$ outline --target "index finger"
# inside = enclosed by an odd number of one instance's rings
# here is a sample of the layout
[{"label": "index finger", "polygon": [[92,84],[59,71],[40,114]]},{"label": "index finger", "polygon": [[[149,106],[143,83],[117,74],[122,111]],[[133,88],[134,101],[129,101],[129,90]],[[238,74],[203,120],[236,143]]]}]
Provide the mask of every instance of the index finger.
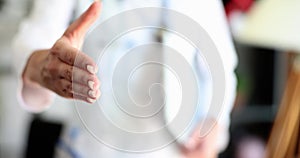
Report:
[{"label": "index finger", "polygon": [[98,69],[96,64],[93,59],[78,49],[66,44],[64,44],[64,42],[59,40],[53,47],[51,50],[51,54],[52,53],[58,57],[61,61],[67,64],[78,67],[79,68],[87,71],[93,74],[97,73]]}]

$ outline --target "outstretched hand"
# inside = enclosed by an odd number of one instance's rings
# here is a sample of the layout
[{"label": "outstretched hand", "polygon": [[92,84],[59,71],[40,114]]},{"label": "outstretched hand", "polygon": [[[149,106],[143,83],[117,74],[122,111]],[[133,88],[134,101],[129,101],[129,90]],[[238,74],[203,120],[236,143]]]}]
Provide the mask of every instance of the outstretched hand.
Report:
[{"label": "outstretched hand", "polygon": [[100,82],[96,76],[97,70],[97,65],[91,58],[79,50],[83,42],[86,32],[99,16],[101,4],[98,0],[92,4],[82,15],[67,28],[62,37],[57,40],[51,49],[37,51],[32,54],[28,61],[25,69],[23,73],[23,79],[27,82],[37,83],[39,85],[50,90],[63,97],[77,99],[92,103],[100,96],[100,89],[99,91]]}]

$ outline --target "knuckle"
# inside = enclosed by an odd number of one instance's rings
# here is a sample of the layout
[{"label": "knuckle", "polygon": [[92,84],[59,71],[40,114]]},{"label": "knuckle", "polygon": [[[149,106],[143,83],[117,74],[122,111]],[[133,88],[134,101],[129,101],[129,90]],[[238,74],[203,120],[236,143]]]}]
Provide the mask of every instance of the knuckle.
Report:
[{"label": "knuckle", "polygon": [[72,88],[72,87],[71,83],[66,83],[62,81],[61,80],[57,87],[57,89],[60,89],[58,90],[57,90],[61,96],[69,98],[73,97]]},{"label": "knuckle", "polygon": [[63,94],[67,94],[68,93],[67,89],[62,89]]},{"label": "knuckle", "polygon": [[62,91],[66,93],[67,92],[71,92],[72,90],[72,83],[70,82],[66,82],[65,80],[61,79],[59,84],[59,88],[60,87]]},{"label": "knuckle", "polygon": [[71,92],[72,90],[72,84],[70,83],[68,83],[65,88],[68,92]]},{"label": "knuckle", "polygon": [[64,53],[64,58],[66,62],[73,65],[73,64],[75,61],[74,62],[75,58],[74,56],[73,58],[74,54],[74,53],[70,51]]},{"label": "knuckle", "polygon": [[73,98],[73,93],[69,92],[66,92],[65,95],[67,98]]},{"label": "knuckle", "polygon": [[55,87],[53,88],[55,89],[53,89],[55,93],[59,95],[60,96],[65,97],[65,93],[68,92],[63,89],[59,88],[59,86]]},{"label": "knuckle", "polygon": [[72,67],[70,67],[65,69],[64,68],[63,75],[67,80],[72,80],[72,69],[73,71]]}]

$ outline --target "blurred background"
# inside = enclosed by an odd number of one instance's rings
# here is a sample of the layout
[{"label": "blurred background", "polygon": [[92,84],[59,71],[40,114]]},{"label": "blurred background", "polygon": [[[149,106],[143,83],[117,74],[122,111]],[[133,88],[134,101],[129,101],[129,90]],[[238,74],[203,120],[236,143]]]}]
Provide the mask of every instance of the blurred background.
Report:
[{"label": "blurred background", "polygon": [[29,8],[32,2],[31,0],[1,0],[0,3],[0,55],[0,97],[0,158],[14,158],[21,157],[23,151],[26,145],[25,141],[26,142],[28,127],[31,115],[27,113],[18,106],[18,103],[15,95],[17,86],[17,80],[16,76],[13,72],[12,64],[11,41],[17,30],[19,26],[19,22],[28,14]]},{"label": "blurred background", "polygon": [[[299,38],[288,36],[288,39],[295,38],[296,45],[289,45],[293,40],[282,41],[285,34],[290,36],[284,30],[295,31],[289,28],[290,22],[287,18],[299,23],[300,13],[292,11],[293,7],[289,11],[288,7],[283,11],[291,14],[286,18],[280,19],[281,12],[276,12],[276,7],[289,6],[298,6],[300,11],[300,5],[299,0],[280,0],[286,4],[272,5],[278,2],[266,2],[271,0],[223,0],[225,10],[239,60],[239,64],[236,70],[236,74],[238,79],[237,96],[233,111],[231,116],[232,120],[230,131],[231,136],[229,146],[220,156],[222,158],[262,158],[266,149],[266,145],[269,138],[276,115],[280,106],[288,76],[289,71],[296,55],[297,47],[300,43]],[[33,115],[26,112],[18,105],[16,97],[17,78],[13,71],[12,64],[11,41],[17,31],[20,22],[22,18],[26,17],[32,5],[33,0],[0,0],[0,158],[15,158],[22,157],[26,151],[31,122]],[[274,9],[275,22],[259,19],[269,15],[267,9]],[[255,23],[266,22],[266,29],[262,30],[269,33],[260,37],[261,33]],[[290,34],[300,36],[300,26],[297,31]],[[267,41],[270,34],[271,42]],[[282,23],[289,24],[288,26],[282,25]],[[280,36],[271,36],[278,33]],[[278,32],[277,28],[284,31]],[[298,135],[295,140],[300,140]]]}]

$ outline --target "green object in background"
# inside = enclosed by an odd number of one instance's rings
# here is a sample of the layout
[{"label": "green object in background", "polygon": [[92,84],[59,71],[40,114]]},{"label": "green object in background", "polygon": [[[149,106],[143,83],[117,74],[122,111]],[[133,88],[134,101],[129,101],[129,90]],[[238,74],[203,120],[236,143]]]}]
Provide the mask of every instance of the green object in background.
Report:
[{"label": "green object in background", "polygon": [[240,93],[249,94],[249,93],[251,90],[251,82],[248,76],[244,74],[236,72],[237,80],[237,92]]}]

